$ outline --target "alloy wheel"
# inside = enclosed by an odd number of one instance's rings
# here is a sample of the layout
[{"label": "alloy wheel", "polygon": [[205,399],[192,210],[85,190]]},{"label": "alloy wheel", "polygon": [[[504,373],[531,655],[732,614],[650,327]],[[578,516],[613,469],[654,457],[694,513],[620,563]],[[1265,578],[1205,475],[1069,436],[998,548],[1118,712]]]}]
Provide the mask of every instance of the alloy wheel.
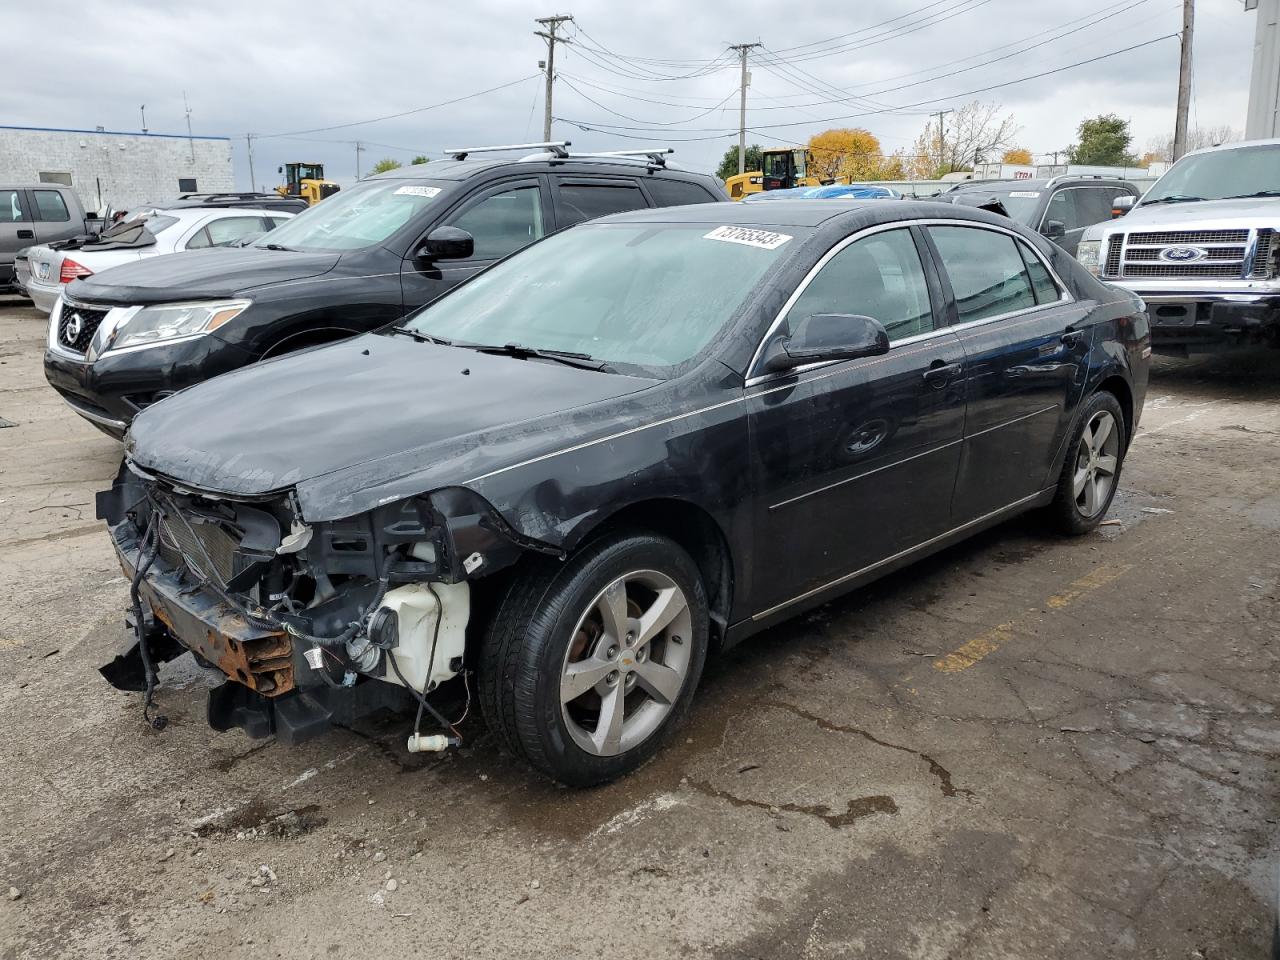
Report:
[{"label": "alloy wheel", "polygon": [[568,731],[580,749],[597,756],[614,756],[634,748],[656,732],[672,709],[685,684],[691,660],[692,614],[684,591],[667,575],[655,570],[637,570],[617,578],[600,591],[580,617],[567,650],[560,682],[561,712]]},{"label": "alloy wheel", "polygon": [[1108,410],[1100,410],[1091,417],[1081,435],[1077,450],[1073,483],[1073,491],[1077,508],[1084,519],[1091,519],[1103,511],[1108,504],[1115,483],[1119,462],[1120,437],[1115,418]]}]

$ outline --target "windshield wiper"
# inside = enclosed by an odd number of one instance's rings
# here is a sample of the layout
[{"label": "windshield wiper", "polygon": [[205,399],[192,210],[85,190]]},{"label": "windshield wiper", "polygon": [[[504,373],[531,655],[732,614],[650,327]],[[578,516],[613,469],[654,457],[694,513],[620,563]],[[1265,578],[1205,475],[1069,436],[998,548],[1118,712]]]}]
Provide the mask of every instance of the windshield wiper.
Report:
[{"label": "windshield wiper", "polygon": [[496,355],[503,355],[523,359],[535,358],[551,360],[582,369],[588,369],[607,372],[610,368],[607,362],[599,360],[586,353],[531,347],[513,343],[509,343],[502,345],[468,344],[461,345],[478,352]]},{"label": "windshield wiper", "polygon": [[1280,189],[1266,189],[1251,193],[1238,195],[1233,195],[1222,198],[1224,199],[1238,199],[1253,198],[1280,197]]},{"label": "windshield wiper", "polygon": [[295,252],[292,248],[276,243],[269,242],[261,245],[263,248],[274,251]]},{"label": "windshield wiper", "polygon": [[389,333],[408,336],[419,342],[448,346],[454,345],[451,340],[426,334],[406,326],[398,325],[387,328]]},{"label": "windshield wiper", "polygon": [[1195,196],[1176,194],[1171,195],[1149,200],[1143,200],[1142,205],[1144,206],[1163,203],[1192,202],[1205,200],[1206,198]]}]

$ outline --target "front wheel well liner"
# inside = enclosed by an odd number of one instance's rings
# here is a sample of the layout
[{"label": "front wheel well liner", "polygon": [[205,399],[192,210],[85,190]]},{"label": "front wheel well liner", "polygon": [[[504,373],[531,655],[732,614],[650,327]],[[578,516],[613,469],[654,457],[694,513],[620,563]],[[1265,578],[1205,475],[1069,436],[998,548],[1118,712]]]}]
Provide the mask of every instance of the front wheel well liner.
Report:
[{"label": "front wheel well liner", "polygon": [[666,536],[681,546],[695,562],[702,577],[708,600],[713,644],[718,646],[723,639],[731,608],[734,584],[733,560],[727,539],[719,523],[704,509],[688,501],[672,498],[662,498],[633,503],[614,512],[596,526],[575,547],[602,536],[624,529],[641,529]]}]

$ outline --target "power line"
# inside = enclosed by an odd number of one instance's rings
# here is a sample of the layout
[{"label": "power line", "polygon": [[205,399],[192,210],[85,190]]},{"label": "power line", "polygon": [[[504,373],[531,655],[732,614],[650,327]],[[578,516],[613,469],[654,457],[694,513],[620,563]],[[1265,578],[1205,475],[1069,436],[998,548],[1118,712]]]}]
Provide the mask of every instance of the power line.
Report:
[{"label": "power line", "polygon": [[523,83],[542,75],[538,73],[457,98],[388,115],[357,121],[303,130],[261,135],[255,135],[255,139],[264,139],[286,137],[342,129],[399,118],[456,104]]},{"label": "power line", "polygon": [[[720,109],[739,93],[736,89],[713,106],[702,111],[694,116],[675,121],[652,121],[654,127],[675,126],[681,124],[688,123],[710,114]],[[558,76],[564,84],[585,100],[615,116],[638,123],[646,122],[606,106],[577,88],[563,73]]]},{"label": "power line", "polygon": [[[921,100],[906,104],[895,105],[890,109],[901,110],[950,102],[960,98],[1003,88],[1053,75],[1108,59],[1178,37],[1177,32],[1158,37],[1090,58],[1014,79],[945,96]],[[825,118],[814,121],[795,121],[780,123],[754,125],[748,129],[755,131],[803,126],[812,122],[829,123],[881,114],[889,111],[880,109],[861,113]],[[580,121],[569,118],[557,118],[585,129],[600,127],[642,131],[653,129],[645,127],[633,127],[588,121]],[[685,132],[718,132],[723,137],[730,132],[707,128],[703,130],[691,129]]]}]

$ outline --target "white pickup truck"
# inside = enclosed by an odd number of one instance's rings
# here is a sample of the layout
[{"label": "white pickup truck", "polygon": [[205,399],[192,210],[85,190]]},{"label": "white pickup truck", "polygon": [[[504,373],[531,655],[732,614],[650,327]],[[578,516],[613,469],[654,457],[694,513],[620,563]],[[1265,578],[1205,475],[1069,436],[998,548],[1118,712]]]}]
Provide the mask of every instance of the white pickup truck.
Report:
[{"label": "white pickup truck", "polygon": [[1078,246],[1077,257],[1094,275],[1139,294],[1149,306],[1154,351],[1179,356],[1253,344],[1280,345],[1280,198],[1280,139],[1238,142],[1189,153],[1175,163],[1136,204],[1131,198],[1116,198],[1123,217],[1089,227]]}]

